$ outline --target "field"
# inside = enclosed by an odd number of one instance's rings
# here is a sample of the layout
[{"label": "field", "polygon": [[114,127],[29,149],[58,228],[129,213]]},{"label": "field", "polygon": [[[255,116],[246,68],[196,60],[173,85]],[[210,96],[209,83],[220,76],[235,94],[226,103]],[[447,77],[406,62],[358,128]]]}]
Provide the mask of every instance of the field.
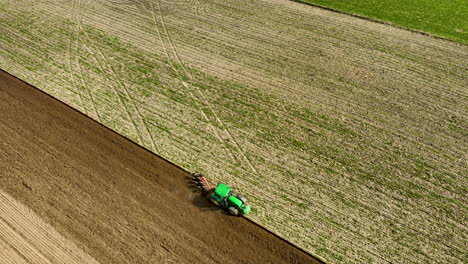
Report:
[{"label": "field", "polygon": [[252,201],[254,210],[249,218],[330,263],[462,263],[466,258],[466,246],[468,122],[468,50],[466,46],[289,1],[275,0],[249,1],[203,1],[54,1],[0,1],[0,67],[72,106],[101,123],[190,171],[202,171],[214,182],[222,181],[232,185]]},{"label": "field", "polygon": [[388,0],[382,1],[370,0],[360,1],[356,0],[352,1],[320,0],[299,0],[303,2],[330,8],[353,14],[361,15],[375,19],[392,23],[411,29],[415,29],[453,40],[461,43],[468,44],[468,21],[466,18],[468,15],[468,4],[463,0],[444,1],[426,0]]},{"label": "field", "polygon": [[[164,160],[42,92],[0,70],[0,110],[2,114],[0,130],[0,142],[2,149],[0,156],[1,185],[0,200],[0,254],[3,263],[123,263],[306,263],[317,264],[322,263],[290,244],[243,218],[233,217],[213,205],[195,189],[188,172]],[[243,254],[236,254],[232,249],[242,249]]]}]

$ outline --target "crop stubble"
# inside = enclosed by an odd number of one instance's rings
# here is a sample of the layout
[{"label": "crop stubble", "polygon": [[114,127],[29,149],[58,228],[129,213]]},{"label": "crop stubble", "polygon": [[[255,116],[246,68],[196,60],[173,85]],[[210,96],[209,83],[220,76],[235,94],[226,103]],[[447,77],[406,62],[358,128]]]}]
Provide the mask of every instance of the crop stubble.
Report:
[{"label": "crop stubble", "polygon": [[[58,42],[71,31],[77,38],[69,37],[77,50],[72,52],[44,45],[51,37],[33,30],[39,23],[34,23],[25,32],[12,34],[13,26],[3,20],[4,30],[13,41],[22,38],[37,42],[37,47],[19,44],[17,48],[21,55],[39,51],[31,58],[41,65],[31,72],[24,68],[28,64],[2,54],[2,67],[80,109],[91,109],[91,118],[101,117],[101,122],[188,169],[205,171],[212,181],[222,180],[235,186],[253,200],[256,210],[251,218],[299,245],[331,262],[462,262],[465,254],[466,218],[467,128],[467,47],[394,28],[286,1],[232,1],[65,1],[54,4],[40,2],[31,8],[25,5],[28,1],[6,4],[4,8],[13,14],[9,16],[21,22],[18,9],[59,30],[53,38]],[[71,71],[56,58],[74,55],[82,70]],[[88,87],[80,92],[70,74]],[[41,52],[52,55],[53,59],[36,59]],[[12,44],[0,40],[1,48],[8,51]],[[72,21],[68,21],[72,12],[79,12]],[[57,16],[47,20],[46,14]]]}]

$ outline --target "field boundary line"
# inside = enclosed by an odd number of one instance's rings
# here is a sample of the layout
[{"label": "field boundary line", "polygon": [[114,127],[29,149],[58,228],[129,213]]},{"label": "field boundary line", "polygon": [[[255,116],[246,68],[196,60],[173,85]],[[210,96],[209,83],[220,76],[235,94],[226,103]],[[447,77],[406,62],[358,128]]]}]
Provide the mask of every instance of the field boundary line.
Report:
[{"label": "field boundary line", "polygon": [[468,46],[468,44],[461,43],[451,39],[431,33],[420,30],[415,29],[406,27],[392,22],[369,17],[349,12],[343,11],[330,7],[323,6],[318,4],[306,2],[299,0],[285,0],[288,1],[295,2],[301,4],[306,5],[325,10],[341,14],[350,16],[368,21],[385,25],[404,30],[414,33],[430,37],[437,39],[448,41],[456,44],[464,46]]}]

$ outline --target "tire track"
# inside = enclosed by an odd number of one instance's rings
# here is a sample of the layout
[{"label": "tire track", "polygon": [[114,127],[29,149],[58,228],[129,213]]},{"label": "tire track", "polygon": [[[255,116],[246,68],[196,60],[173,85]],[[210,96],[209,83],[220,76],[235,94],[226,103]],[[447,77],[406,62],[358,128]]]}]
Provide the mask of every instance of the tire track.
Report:
[{"label": "tire track", "polygon": [[[81,89],[78,87],[76,79],[75,79],[73,66],[72,59],[72,53],[71,49],[72,45],[73,33],[77,29],[70,29],[69,35],[68,50],[67,54],[68,56],[68,66],[70,71],[71,81],[73,86],[76,90],[79,97],[79,98],[83,112],[87,115],[88,115],[86,107],[84,101]],[[73,0],[71,9],[70,20],[73,21],[75,20],[75,0]]]},{"label": "tire track", "polygon": [[[128,107],[125,102],[126,97],[122,95],[120,91],[112,84],[112,80],[110,80],[106,75],[105,78],[109,81],[109,85],[115,94],[118,99],[117,101],[118,101],[124,110],[137,135],[139,142],[139,143],[143,145],[143,138],[132,116]],[[96,57],[93,52],[86,47],[86,48],[91,56],[92,54],[91,58],[95,61],[96,64],[103,73],[107,73],[108,72],[102,64],[102,61],[104,61],[106,57],[101,54],[101,57],[99,58]],[[94,47],[95,50],[99,52],[99,49],[96,47]]]},{"label": "tire track", "polygon": [[77,24],[75,32],[76,34],[76,38],[75,43],[77,55],[76,60],[76,64],[80,73],[81,77],[80,79],[83,86],[87,92],[94,109],[94,111],[99,122],[103,122],[99,112],[93,95],[89,87],[86,83],[81,65],[80,59],[79,57],[80,45],[79,38],[82,22],[83,15],[82,12],[81,4],[81,0],[80,0],[78,8],[78,13],[76,13],[76,0],[73,0],[72,7],[72,13],[75,13],[74,18],[72,21],[75,21]]},{"label": "tire track", "polygon": [[[85,80],[85,78],[80,79],[82,80],[84,86],[88,92],[89,97],[92,104],[97,118],[100,123],[102,123],[102,118],[97,106],[96,102],[92,93],[90,90],[90,89]],[[83,70],[78,58],[77,63],[81,76],[84,76]]]},{"label": "tire track", "polygon": [[[214,109],[212,104],[208,101],[204,93],[197,87],[189,84],[183,81],[183,84],[190,92],[191,88],[195,88],[195,89],[204,102],[209,108],[216,121],[222,126],[223,130],[228,136],[229,138],[234,144],[238,150],[238,151],[247,163],[251,170],[257,174],[259,174],[257,170],[253,165],[249,158],[246,156],[245,152],[229,130],[226,125],[219,117]],[[175,46],[167,28],[161,6],[160,0],[157,0],[158,7],[162,25],[164,31],[171,49],[178,64],[181,65],[182,70],[187,77],[191,80],[195,79],[188,71],[185,66],[176,50]],[[223,139],[223,144],[227,144],[224,141]]]},{"label": "tire track", "polygon": [[[117,82],[123,89],[124,92],[129,100],[132,104],[137,113],[137,115],[144,127],[151,143],[151,146],[155,152],[159,153],[159,151],[156,144],[153,136],[149,128],[138,107],[135,103],[128,89],[122,80],[115,71],[111,64],[107,63],[109,69],[112,74]],[[129,116],[133,123],[135,128],[138,132],[141,142],[141,144],[145,145],[145,143],[143,139],[143,137],[137,126],[135,122],[131,116]],[[105,61],[105,57],[101,50],[100,49],[96,47],[98,52],[101,54],[101,58]],[[81,14],[82,6],[82,0],[79,0],[79,8]],[[82,31],[86,34],[87,34],[85,30]],[[82,24],[80,20],[80,22],[80,27]]]},{"label": "tire track", "polygon": [[196,15],[202,15],[208,13],[212,9],[213,5],[214,4],[210,1],[202,0],[179,0],[171,2],[172,6],[168,7],[166,7],[164,11],[173,13],[177,12],[186,11]]},{"label": "tire track", "polygon": [[[160,28],[159,28],[155,13],[156,13],[152,0],[150,3],[151,7],[152,15],[154,23],[157,33],[167,57],[170,63],[170,66],[174,71],[178,77],[179,81],[184,85],[190,95],[193,99],[199,112],[203,117],[207,123],[210,128],[214,131],[215,135],[220,142],[225,146],[225,149],[232,160],[237,161],[235,155],[227,148],[225,143],[218,131],[212,124],[211,126],[211,121],[203,110],[194,94],[192,92],[188,87],[187,83],[183,81],[183,80],[179,71],[173,64],[174,63],[166,46],[164,42]],[[173,53],[177,56],[173,44],[169,44],[172,48]],[[165,27],[164,26],[166,37],[170,39]],[[162,14],[159,3],[158,1],[159,12],[161,16]]]},{"label": "tire track", "polygon": [[131,95],[128,89],[124,83],[115,71],[113,67],[109,63],[109,68],[110,68],[115,78],[125,92],[126,96],[131,100],[129,100],[133,105],[133,106],[137,112],[138,115],[148,134],[154,151],[159,152],[153,136],[149,129],[147,124],[140,111],[139,107],[135,104],[135,100]]},{"label": "tire track", "polygon": [[[117,96],[118,100],[117,100],[123,108],[134,129],[137,136],[137,140],[138,140],[140,144],[144,145],[144,140],[140,130],[132,117],[130,110],[126,104],[124,99],[128,99],[125,97],[123,97],[116,87],[112,84],[112,80],[105,76],[105,78],[109,81],[109,85]],[[103,73],[109,73],[109,70],[104,67],[102,63],[105,63],[106,58],[102,52],[92,41],[92,39],[85,30],[81,27],[82,31],[89,41],[89,43],[93,43],[92,45],[94,49],[100,54],[100,58],[95,57],[96,52],[92,52],[88,47],[84,46],[84,47],[88,52],[91,56],[90,56],[95,62]]]}]

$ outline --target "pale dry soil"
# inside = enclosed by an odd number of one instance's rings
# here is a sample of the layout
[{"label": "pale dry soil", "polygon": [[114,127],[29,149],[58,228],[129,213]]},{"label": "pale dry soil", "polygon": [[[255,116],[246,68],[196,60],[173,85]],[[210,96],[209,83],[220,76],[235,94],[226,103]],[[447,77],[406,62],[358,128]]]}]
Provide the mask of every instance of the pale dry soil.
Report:
[{"label": "pale dry soil", "polygon": [[200,170],[214,182],[223,181],[233,186],[251,200],[255,211],[248,217],[330,263],[463,263],[466,258],[467,231],[468,89],[468,47],[395,28],[283,0],[239,1],[235,0],[115,1],[0,1],[0,66],[140,144],[189,170]]},{"label": "pale dry soil", "polygon": [[56,263],[85,264],[97,264],[98,262],[80,249],[72,242],[66,239],[62,236],[51,226],[46,223],[38,216],[28,208],[6,193],[0,190],[0,258],[3,263],[37,263],[52,264]]}]

